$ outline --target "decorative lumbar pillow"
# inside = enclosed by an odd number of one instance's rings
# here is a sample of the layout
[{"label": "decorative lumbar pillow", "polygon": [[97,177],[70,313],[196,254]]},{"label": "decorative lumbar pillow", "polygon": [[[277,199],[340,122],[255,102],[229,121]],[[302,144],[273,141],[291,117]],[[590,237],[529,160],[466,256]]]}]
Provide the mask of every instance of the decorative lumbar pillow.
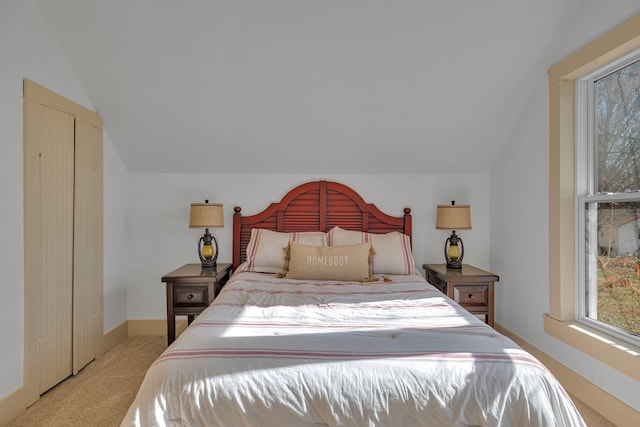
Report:
[{"label": "decorative lumbar pillow", "polygon": [[297,232],[287,233],[277,232],[265,229],[255,228],[251,230],[251,235],[246,252],[246,263],[244,267],[244,271],[260,272],[267,273],[283,273],[286,261],[284,248],[286,249],[290,241],[294,241],[313,246],[326,246],[326,233],[322,232]]},{"label": "decorative lumbar pillow", "polygon": [[348,245],[366,242],[371,242],[375,253],[373,260],[373,274],[389,274],[406,275],[415,273],[415,263],[413,258],[409,236],[399,232],[392,232],[384,234],[369,233],[342,229],[338,227],[335,227],[328,232],[328,240],[330,246]]},{"label": "decorative lumbar pillow", "polygon": [[368,281],[371,276],[371,256],[373,252],[371,243],[330,247],[310,246],[291,241],[289,242],[288,267],[285,277],[291,279],[324,280],[355,281]]}]

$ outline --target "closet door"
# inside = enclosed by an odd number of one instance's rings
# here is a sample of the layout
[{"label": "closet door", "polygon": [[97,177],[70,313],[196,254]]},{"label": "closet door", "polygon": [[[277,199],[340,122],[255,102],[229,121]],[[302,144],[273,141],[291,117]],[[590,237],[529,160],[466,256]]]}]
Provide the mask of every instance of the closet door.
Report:
[{"label": "closet door", "polygon": [[97,114],[29,80],[24,81],[24,204],[25,322],[25,384],[24,398],[27,406],[38,400],[41,394],[80,369],[102,353],[103,321],[103,206],[102,121]]},{"label": "closet door", "polygon": [[39,105],[40,151],[40,243],[42,254],[41,265],[42,275],[41,336],[39,344],[40,354],[40,393],[44,392],[72,374],[72,330],[73,288],[73,259],[74,159],[74,117],[70,115],[45,106]]},{"label": "closet door", "polygon": [[102,141],[102,129],[77,119],[75,133],[76,140],[75,151],[74,257],[73,340],[73,373],[75,374],[96,357],[97,339],[102,332],[102,308],[103,302],[101,281],[103,276],[102,265],[103,250],[102,245],[95,242],[102,242],[103,228],[103,205],[102,190],[103,186]]}]

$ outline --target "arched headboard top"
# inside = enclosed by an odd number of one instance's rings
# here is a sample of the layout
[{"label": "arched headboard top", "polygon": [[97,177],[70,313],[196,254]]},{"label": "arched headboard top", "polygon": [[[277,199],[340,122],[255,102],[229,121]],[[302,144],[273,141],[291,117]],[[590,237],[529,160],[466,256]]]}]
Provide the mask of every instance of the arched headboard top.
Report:
[{"label": "arched headboard top", "polygon": [[367,202],[355,191],[344,184],[328,181],[313,181],[299,185],[291,190],[278,202],[270,204],[265,210],[253,215],[243,216],[240,207],[234,207],[233,226],[233,269],[237,268],[246,258],[246,248],[250,238],[252,228],[261,228],[281,232],[327,231],[336,226],[346,229],[376,233],[384,233],[396,231],[412,236],[411,208],[404,208],[403,216],[391,216],[383,212],[373,204]]}]

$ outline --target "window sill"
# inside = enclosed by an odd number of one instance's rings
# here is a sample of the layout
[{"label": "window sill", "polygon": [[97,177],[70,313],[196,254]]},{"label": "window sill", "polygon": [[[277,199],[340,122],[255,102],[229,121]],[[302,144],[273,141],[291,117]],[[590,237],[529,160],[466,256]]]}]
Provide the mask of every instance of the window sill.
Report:
[{"label": "window sill", "polygon": [[574,321],[558,321],[548,315],[544,315],[544,332],[591,356],[630,377],[640,381],[640,347],[628,343],[615,338],[601,331],[590,328]]}]

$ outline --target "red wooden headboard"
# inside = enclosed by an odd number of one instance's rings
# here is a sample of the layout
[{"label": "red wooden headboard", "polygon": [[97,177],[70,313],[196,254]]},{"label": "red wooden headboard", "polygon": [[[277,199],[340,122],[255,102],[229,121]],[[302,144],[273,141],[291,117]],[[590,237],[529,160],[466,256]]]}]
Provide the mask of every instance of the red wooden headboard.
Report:
[{"label": "red wooden headboard", "polygon": [[279,203],[273,203],[264,210],[254,215],[242,216],[240,207],[234,207],[233,228],[233,269],[237,268],[246,259],[246,250],[250,237],[252,228],[262,228],[280,232],[328,231],[336,225],[344,229],[381,233],[396,231],[412,236],[412,220],[410,208],[404,208],[404,215],[399,217],[389,216],[378,209],[375,205],[365,202],[359,194],[347,186],[339,183],[327,181],[314,181],[299,185],[287,193]]}]

